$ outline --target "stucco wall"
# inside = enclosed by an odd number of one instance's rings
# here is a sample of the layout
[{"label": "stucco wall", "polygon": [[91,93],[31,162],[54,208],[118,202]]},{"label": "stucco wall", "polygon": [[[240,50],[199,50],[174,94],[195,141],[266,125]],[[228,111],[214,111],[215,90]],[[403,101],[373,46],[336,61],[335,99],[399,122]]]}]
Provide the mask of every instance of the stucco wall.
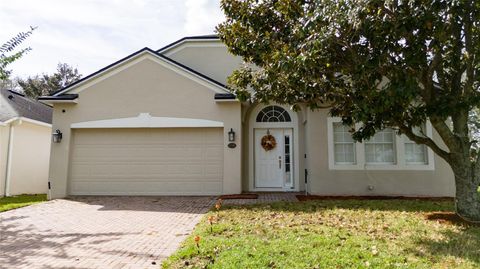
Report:
[{"label": "stucco wall", "polygon": [[47,193],[48,189],[48,174],[50,151],[51,131],[50,127],[41,126],[23,121],[18,125],[14,126],[11,163],[10,195],[43,193]]},{"label": "stucco wall", "polygon": [[10,128],[13,126],[12,138],[13,138],[10,163],[10,178],[9,195],[30,194],[47,193],[48,189],[48,175],[50,151],[51,128],[34,124],[22,120],[18,120],[0,128],[0,194],[5,196],[5,189],[9,135]]},{"label": "stucco wall", "polygon": [[208,42],[192,41],[185,43],[171,50],[166,51],[165,55],[214,79],[222,83],[226,84],[227,77],[236,69],[238,69],[241,65],[242,61],[241,57],[234,56],[228,52],[226,46],[219,40],[209,40]]},{"label": "stucco wall", "polygon": [[215,92],[205,86],[169,69],[158,63],[154,56],[146,56],[137,63],[125,69],[86,88],[79,93],[78,104],[58,104],[54,105],[53,122],[53,129],[60,129],[63,133],[63,139],[61,143],[53,143],[50,170],[50,177],[52,184],[52,198],[63,197],[67,195],[67,182],[71,141],[71,133],[70,124],[88,121],[120,118],[135,117],[142,113],[149,113],[154,117],[171,117],[204,119],[224,122],[225,145],[229,142],[227,133],[232,127],[237,133],[237,148],[231,149],[225,146],[224,157],[224,193],[237,193],[241,191],[241,152],[241,121],[240,102],[231,102],[215,103],[214,98]]},{"label": "stucco wall", "polygon": [[0,196],[4,196],[5,194],[5,183],[7,156],[9,130],[9,126],[0,126]]},{"label": "stucco wall", "polygon": [[[350,171],[340,170],[330,170],[328,165],[327,110],[319,110],[321,111],[308,112],[306,131],[307,156],[306,163],[309,173],[309,183],[308,188],[311,193],[321,195],[376,195],[409,196],[454,196],[455,192],[454,178],[452,170],[444,160],[437,156],[434,157],[435,166],[434,170],[417,171],[407,170],[354,170]],[[434,131],[433,136],[434,140],[440,141],[438,136]],[[373,186],[374,190],[369,190],[367,186]]]},{"label": "stucco wall", "polygon": [[[300,160],[298,169],[300,173],[295,179],[299,184],[299,191],[307,190],[310,194],[325,195],[337,195],[341,196],[355,195],[359,196],[368,195],[415,196],[453,197],[455,193],[455,187],[453,173],[448,164],[438,156],[434,155],[434,170],[333,170],[329,169],[327,122],[328,110],[311,111],[304,108],[298,112],[291,111],[288,113],[296,113],[299,120],[298,129],[300,138],[299,145],[293,145],[299,147],[299,156],[295,156]],[[246,191],[250,190],[249,182],[253,181],[251,170],[248,159],[253,148],[249,141],[250,128],[248,119],[255,118],[255,105],[244,108],[244,126],[243,135],[245,139],[243,149],[243,175],[242,188]],[[304,168],[308,169],[308,185],[304,185]],[[433,137],[436,141],[440,141],[438,135],[433,131]],[[373,190],[369,190],[369,186],[373,186]]]}]

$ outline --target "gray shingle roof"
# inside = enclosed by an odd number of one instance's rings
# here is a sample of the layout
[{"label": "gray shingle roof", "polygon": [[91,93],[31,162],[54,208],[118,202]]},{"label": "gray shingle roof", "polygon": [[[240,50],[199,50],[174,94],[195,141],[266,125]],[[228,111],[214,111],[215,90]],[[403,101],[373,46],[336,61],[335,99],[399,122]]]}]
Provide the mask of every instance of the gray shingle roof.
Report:
[{"label": "gray shingle roof", "polygon": [[22,94],[11,90],[4,89],[0,89],[0,121],[4,122],[12,118],[19,117],[23,117],[47,123],[51,124],[52,120],[52,108],[44,104],[32,99],[28,98]]}]

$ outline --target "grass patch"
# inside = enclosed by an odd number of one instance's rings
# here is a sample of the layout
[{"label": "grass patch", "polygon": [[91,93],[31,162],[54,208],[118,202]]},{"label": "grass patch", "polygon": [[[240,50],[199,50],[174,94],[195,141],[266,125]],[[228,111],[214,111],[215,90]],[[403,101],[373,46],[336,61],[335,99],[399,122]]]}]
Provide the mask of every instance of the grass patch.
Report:
[{"label": "grass patch", "polygon": [[37,194],[33,195],[21,195],[8,197],[4,197],[0,198],[0,212],[6,211],[17,208],[23,207],[34,204],[42,202],[47,200],[47,198],[46,194]]},{"label": "grass patch", "polygon": [[[162,264],[163,268],[480,268],[480,227],[476,226],[426,219],[427,215],[433,212],[448,212],[453,210],[453,203],[449,201],[416,201],[390,200],[386,201],[350,200],[328,200],[297,203],[280,202],[266,205],[234,206],[226,206],[221,209],[218,216],[213,210],[198,224],[191,236],[187,238],[182,247]],[[208,219],[209,215],[215,217],[212,232]],[[199,249],[193,239],[196,235],[200,236]]]}]

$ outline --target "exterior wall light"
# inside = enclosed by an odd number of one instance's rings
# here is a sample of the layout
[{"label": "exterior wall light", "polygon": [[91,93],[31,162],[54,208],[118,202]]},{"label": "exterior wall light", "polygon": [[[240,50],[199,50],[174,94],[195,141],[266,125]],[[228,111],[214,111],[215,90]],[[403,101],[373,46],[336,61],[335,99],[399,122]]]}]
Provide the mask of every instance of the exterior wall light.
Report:
[{"label": "exterior wall light", "polygon": [[230,142],[234,142],[235,140],[235,131],[234,133],[233,129],[232,127],[228,133],[228,141]]},{"label": "exterior wall light", "polygon": [[55,143],[60,143],[62,139],[62,134],[60,130],[58,128],[52,135],[52,141]]}]

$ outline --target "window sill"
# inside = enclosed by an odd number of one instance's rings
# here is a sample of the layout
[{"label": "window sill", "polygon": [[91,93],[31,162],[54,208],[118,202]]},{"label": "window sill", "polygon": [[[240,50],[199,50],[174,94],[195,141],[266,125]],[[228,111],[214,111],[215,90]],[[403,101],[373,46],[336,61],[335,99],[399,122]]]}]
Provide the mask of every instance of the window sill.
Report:
[{"label": "window sill", "polygon": [[435,169],[433,164],[414,165],[416,164],[402,165],[387,165],[379,164],[357,165],[344,165],[336,164],[329,166],[329,170],[338,170],[349,171],[347,170],[356,171],[364,170],[383,171],[432,171]]}]

